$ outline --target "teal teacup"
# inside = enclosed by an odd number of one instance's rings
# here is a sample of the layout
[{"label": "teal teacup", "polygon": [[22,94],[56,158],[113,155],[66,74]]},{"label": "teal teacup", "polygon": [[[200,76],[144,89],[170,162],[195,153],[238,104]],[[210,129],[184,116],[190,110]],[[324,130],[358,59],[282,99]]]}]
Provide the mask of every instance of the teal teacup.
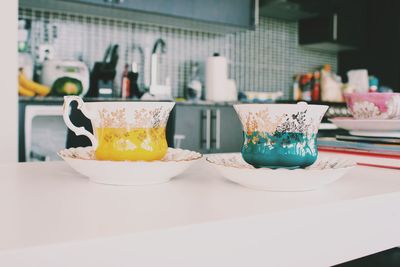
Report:
[{"label": "teal teacup", "polygon": [[242,156],[245,161],[257,168],[261,167],[276,168],[286,168],[290,169],[303,168],[313,164],[316,160],[318,155],[317,140],[318,127],[328,107],[324,105],[309,105],[304,102],[296,104],[245,104],[233,105],[239,116],[243,128],[244,142],[242,148]]}]

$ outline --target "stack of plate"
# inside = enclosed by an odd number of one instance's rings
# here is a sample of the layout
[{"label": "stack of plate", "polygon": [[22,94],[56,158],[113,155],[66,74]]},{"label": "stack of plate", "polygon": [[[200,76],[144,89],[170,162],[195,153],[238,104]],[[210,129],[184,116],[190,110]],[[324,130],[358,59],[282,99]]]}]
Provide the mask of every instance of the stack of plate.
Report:
[{"label": "stack of plate", "polygon": [[395,137],[400,138],[400,119],[358,119],[346,117],[340,117],[336,118],[330,119],[331,122],[340,128],[348,130],[351,135],[365,136],[382,137]]}]

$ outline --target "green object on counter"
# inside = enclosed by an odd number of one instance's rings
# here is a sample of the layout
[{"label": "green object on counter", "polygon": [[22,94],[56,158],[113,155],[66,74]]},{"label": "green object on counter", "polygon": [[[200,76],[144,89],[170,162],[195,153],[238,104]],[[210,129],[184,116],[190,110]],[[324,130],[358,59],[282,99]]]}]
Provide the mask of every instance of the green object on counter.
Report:
[{"label": "green object on counter", "polygon": [[56,80],[53,84],[51,94],[55,96],[75,95],[79,95],[82,93],[83,87],[81,81],[78,80],[74,78],[68,77],[61,77]]},{"label": "green object on counter", "polygon": [[303,168],[313,164],[316,160],[318,154],[316,142],[316,135],[308,136],[306,134],[298,132],[276,132],[272,135],[266,132],[255,131],[250,133],[244,132],[244,144],[242,148],[242,156],[245,161],[257,168],[262,167],[266,167],[274,169],[279,168],[295,169],[296,168]]}]

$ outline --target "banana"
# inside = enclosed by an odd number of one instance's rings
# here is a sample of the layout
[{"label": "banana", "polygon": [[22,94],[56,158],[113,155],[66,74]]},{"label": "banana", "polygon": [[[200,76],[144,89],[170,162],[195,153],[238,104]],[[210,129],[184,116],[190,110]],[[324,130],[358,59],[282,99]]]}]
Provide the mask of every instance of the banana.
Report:
[{"label": "banana", "polygon": [[31,90],[32,91],[41,96],[45,96],[49,94],[51,90],[48,86],[45,86],[28,79],[27,78],[23,73],[21,70],[18,77],[20,86],[21,86],[25,89]]},{"label": "banana", "polygon": [[25,88],[20,85],[19,84],[18,91],[19,95],[24,96],[29,96],[31,97],[35,95],[35,92],[32,91]]}]

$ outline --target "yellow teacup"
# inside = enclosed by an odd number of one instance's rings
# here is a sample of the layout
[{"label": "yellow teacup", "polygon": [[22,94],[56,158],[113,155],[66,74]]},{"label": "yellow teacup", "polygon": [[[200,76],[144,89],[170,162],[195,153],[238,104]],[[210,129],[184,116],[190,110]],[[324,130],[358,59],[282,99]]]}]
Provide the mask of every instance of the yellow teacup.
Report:
[{"label": "yellow teacup", "polygon": [[[159,160],[163,158],[167,151],[168,145],[167,145],[165,129],[169,115],[175,103],[171,102],[96,102],[84,103],[80,97],[76,96],[66,96],[64,99],[64,107],[63,114],[64,120],[68,128],[72,130],[76,135],[82,135],[86,136],[90,139],[95,150],[96,159],[101,160],[123,161],[127,160],[132,161],[137,161],[142,160],[146,161]],[[74,126],[70,120],[69,116],[70,104],[73,100],[78,102],[78,107],[86,117],[90,118],[94,131],[94,135],[83,128]]]}]

